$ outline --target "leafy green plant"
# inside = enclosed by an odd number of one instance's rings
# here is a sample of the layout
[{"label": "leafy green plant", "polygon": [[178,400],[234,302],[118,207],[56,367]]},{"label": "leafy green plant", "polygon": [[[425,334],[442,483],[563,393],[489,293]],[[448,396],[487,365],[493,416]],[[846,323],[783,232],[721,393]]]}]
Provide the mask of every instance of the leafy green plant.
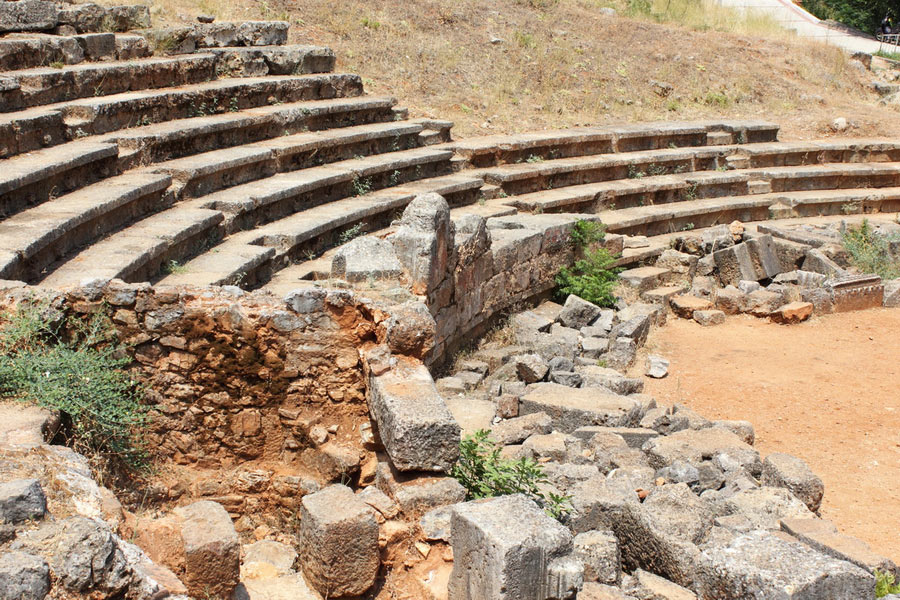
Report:
[{"label": "leafy green plant", "polygon": [[374,187],[370,178],[357,178],[352,181],[352,191],[354,196],[360,196],[365,195],[371,192]]},{"label": "leafy green plant", "polygon": [[73,448],[106,465],[134,469],[145,465],[146,456],[141,441],[140,432],[147,419],[147,408],[142,402],[142,387],[124,369],[132,362],[117,339],[110,321],[102,314],[82,319],[72,317],[65,320],[47,304],[25,302],[2,316],[3,325],[0,329],[0,397],[33,403],[46,408],[60,411],[67,423],[66,433],[67,441]]},{"label": "leafy green plant", "polygon": [[598,223],[580,220],[573,227],[570,240],[576,250],[583,252],[584,257],[575,261],[573,267],[563,267],[557,275],[555,281],[557,285],[556,296],[562,300],[573,294],[600,306],[611,306],[617,301],[613,293],[621,269],[614,268],[615,258],[607,249],[600,247],[592,247],[603,240],[605,233],[605,227]]},{"label": "leafy green plant", "polygon": [[900,594],[900,585],[896,582],[895,577],[892,573],[886,572],[876,569],[874,572],[876,579],[875,597],[880,598],[892,594]]},{"label": "leafy green plant", "polygon": [[894,239],[875,232],[866,218],[858,227],[848,228],[842,237],[842,244],[849,254],[853,265],[864,273],[876,273],[884,279],[892,279],[900,276],[900,266],[893,258],[890,251],[890,244]]},{"label": "leafy green plant", "polygon": [[362,234],[364,230],[364,226],[361,222],[347,229],[342,232],[339,237],[339,243],[342,245],[358,237]]},{"label": "leafy green plant", "polygon": [[536,502],[548,515],[560,521],[570,512],[570,497],[551,493],[544,494],[540,489],[540,484],[547,483],[542,467],[536,462],[527,458],[517,460],[505,459],[501,457],[502,448],[489,438],[489,431],[482,429],[463,438],[460,443],[460,458],[451,471],[451,476],[457,479],[467,492],[467,499],[471,500],[515,494],[524,494]]}]

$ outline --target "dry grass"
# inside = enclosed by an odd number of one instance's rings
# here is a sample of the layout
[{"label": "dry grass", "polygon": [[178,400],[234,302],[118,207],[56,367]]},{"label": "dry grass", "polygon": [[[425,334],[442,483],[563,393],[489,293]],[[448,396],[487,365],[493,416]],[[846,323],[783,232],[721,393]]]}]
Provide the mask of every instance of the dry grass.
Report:
[{"label": "dry grass", "polygon": [[[286,19],[292,23],[292,41],[332,46],[339,55],[338,69],[362,74],[369,93],[394,95],[416,115],[454,119],[456,136],[644,120],[679,120],[710,117],[768,118],[781,122],[787,137],[818,137],[829,132],[827,125],[841,115],[856,125],[853,135],[874,134],[896,122],[897,111],[877,106],[865,76],[850,68],[845,54],[835,48],[798,41],[768,19],[754,14],[740,15],[724,8],[691,0],[414,0],[402,3],[379,0],[249,0],[227,3],[210,0],[150,0],[156,22],[188,22],[203,12],[223,20]],[[618,17],[602,14],[603,7],[615,7]]]}]

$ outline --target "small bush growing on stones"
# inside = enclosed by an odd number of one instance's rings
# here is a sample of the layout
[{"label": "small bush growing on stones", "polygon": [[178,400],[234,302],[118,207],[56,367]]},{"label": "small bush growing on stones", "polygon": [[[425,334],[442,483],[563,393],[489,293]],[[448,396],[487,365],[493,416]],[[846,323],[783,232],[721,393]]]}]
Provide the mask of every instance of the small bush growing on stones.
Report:
[{"label": "small bush growing on stones", "polygon": [[900,266],[893,258],[890,251],[890,242],[894,241],[892,237],[888,237],[878,233],[869,224],[868,220],[864,220],[859,227],[850,228],[842,235],[842,244],[849,254],[854,266],[864,273],[876,273],[884,279],[892,279],[900,276]]},{"label": "small bush growing on stones", "polygon": [[523,458],[518,460],[502,459],[501,448],[490,438],[488,430],[480,430],[463,438],[460,443],[460,457],[450,473],[467,491],[467,500],[471,500],[515,494],[523,494],[531,498],[549,515],[558,520],[563,520],[570,510],[570,497],[551,493],[545,494],[539,490],[539,485],[547,482],[541,466],[531,459]]},{"label": "small bush growing on stones", "polygon": [[144,466],[146,457],[140,439],[140,428],[146,423],[147,407],[142,404],[142,388],[124,369],[131,361],[115,338],[115,333],[107,317],[98,314],[87,319],[59,319],[55,311],[46,304],[23,303],[0,318],[0,397],[29,402],[61,413],[67,425],[66,431],[67,441],[71,446],[105,468],[132,470]]},{"label": "small bush growing on stones", "polygon": [[875,572],[876,582],[875,597],[880,598],[892,594],[900,594],[900,585],[896,582],[895,577],[892,573],[881,571],[876,569]]},{"label": "small bush growing on stones", "polygon": [[620,269],[612,268],[616,258],[607,250],[601,247],[591,247],[603,240],[605,233],[603,224],[581,220],[574,225],[571,235],[571,241],[575,248],[584,253],[584,258],[576,260],[573,267],[563,267],[556,276],[557,296],[561,301],[573,294],[600,306],[613,306],[616,300],[613,291],[616,285]]}]

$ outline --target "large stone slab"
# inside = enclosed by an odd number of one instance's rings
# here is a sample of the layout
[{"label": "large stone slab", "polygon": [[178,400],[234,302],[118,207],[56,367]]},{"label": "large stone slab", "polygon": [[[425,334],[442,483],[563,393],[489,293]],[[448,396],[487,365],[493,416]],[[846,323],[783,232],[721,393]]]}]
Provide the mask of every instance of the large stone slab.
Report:
[{"label": "large stone slab", "polygon": [[799,458],[785,453],[773,453],[767,456],[763,464],[761,482],[765,485],[783,487],[787,489],[807,505],[809,509],[814,512],[819,509],[824,493],[824,483],[809,467],[806,462]]},{"label": "large stone slab", "polygon": [[201,501],[176,509],[176,514],[181,520],[181,535],[184,545],[185,571],[183,580],[190,594],[198,597],[230,598],[239,581],[240,571],[240,542],[231,519],[222,505],[209,501]]},{"label": "large stone slab", "polygon": [[380,375],[371,375],[369,400],[370,410],[378,426],[378,431],[393,465],[400,471],[412,471],[417,470],[447,472],[459,457],[460,427],[439,395],[429,372],[425,366],[415,361],[401,361],[392,369]]},{"label": "large stone slab", "polygon": [[704,460],[712,459],[720,455],[727,455],[733,461],[741,465],[753,475],[759,475],[762,465],[758,452],[732,432],[721,428],[708,427],[700,430],[687,429],[652,439],[645,444],[644,449],[648,456],[653,467],[660,468],[668,466],[678,459],[698,466]]},{"label": "large stone slab", "polygon": [[614,427],[626,427],[635,425],[640,414],[640,404],[633,399],[615,394],[601,388],[572,388],[554,383],[539,383],[529,387],[526,393],[520,400],[519,413],[523,415],[539,412],[543,412],[549,415],[552,421],[553,429],[566,433],[572,433],[578,428],[593,425],[604,425]]},{"label": "large stone slab", "polygon": [[56,4],[45,0],[19,0],[14,2],[8,1],[0,2],[0,33],[19,31],[37,31],[53,29],[58,23],[58,10]]},{"label": "large stone slab", "polygon": [[350,488],[342,485],[332,485],[318,492],[305,496],[301,502],[300,553],[300,563],[309,583],[326,597],[358,596],[364,593],[374,584],[380,563],[378,541],[379,529],[373,509],[356,496]]},{"label": "large stone slab", "polygon": [[870,573],[850,563],[829,557],[778,532],[754,531],[726,541],[713,542],[703,552],[704,565],[698,574],[702,597],[720,600],[743,600],[751,598],[786,600],[859,600],[873,597],[875,579]]},{"label": "large stone slab", "polygon": [[402,265],[393,250],[393,246],[387,241],[371,236],[362,236],[352,240],[338,249],[332,260],[331,273],[332,278],[344,279],[349,282],[356,283],[399,278],[403,272]]},{"label": "large stone slab", "polygon": [[876,569],[885,572],[896,572],[897,568],[893,561],[873,551],[867,543],[857,538],[840,533],[835,525],[827,520],[815,518],[786,518],[781,520],[781,529],[804,543],[823,553],[838,559],[850,562],[873,573]]},{"label": "large stone slab", "polygon": [[520,494],[464,503],[454,507],[451,522],[454,565],[449,584],[448,600],[543,600],[566,597],[558,593],[555,563],[566,559],[573,549],[573,539],[569,530],[541,511],[535,503]]}]

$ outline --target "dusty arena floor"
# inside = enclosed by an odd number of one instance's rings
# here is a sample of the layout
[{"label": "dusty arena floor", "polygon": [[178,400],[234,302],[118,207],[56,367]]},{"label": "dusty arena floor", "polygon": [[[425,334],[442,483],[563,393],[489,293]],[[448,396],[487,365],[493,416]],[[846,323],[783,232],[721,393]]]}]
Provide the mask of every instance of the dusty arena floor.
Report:
[{"label": "dusty arena floor", "polygon": [[667,379],[648,381],[645,391],[667,405],[680,401],[709,418],[744,419],[755,423],[758,448],[763,456],[780,450],[803,458],[826,483],[822,516],[835,522],[842,531],[867,541],[874,549],[900,563],[900,393],[900,309],[881,309],[819,317],[798,326],[780,326],[750,317],[730,316],[723,326],[704,328],[693,322],[671,317],[668,324],[651,335],[647,350],[672,361]]}]

